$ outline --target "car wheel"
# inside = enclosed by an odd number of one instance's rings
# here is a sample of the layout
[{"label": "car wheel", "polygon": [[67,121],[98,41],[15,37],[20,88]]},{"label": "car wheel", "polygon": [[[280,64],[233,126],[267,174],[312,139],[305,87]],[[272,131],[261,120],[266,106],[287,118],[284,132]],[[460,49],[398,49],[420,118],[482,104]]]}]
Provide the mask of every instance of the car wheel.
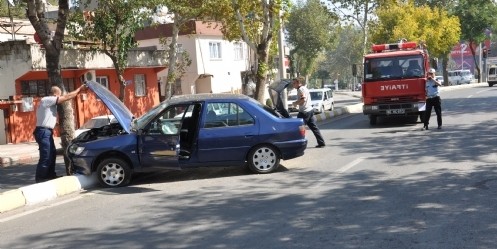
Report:
[{"label": "car wheel", "polygon": [[99,164],[97,168],[98,180],[101,185],[105,187],[121,187],[126,185],[130,182],[131,178],[132,171],[130,167],[127,162],[119,158],[109,158],[104,160]]},{"label": "car wheel", "polygon": [[251,171],[255,173],[270,173],[274,171],[278,168],[280,160],[279,156],[273,146],[267,145],[260,145],[255,147],[249,152],[248,159],[248,166]]},{"label": "car wheel", "polygon": [[492,83],[488,83],[489,87],[493,87],[494,84]]}]

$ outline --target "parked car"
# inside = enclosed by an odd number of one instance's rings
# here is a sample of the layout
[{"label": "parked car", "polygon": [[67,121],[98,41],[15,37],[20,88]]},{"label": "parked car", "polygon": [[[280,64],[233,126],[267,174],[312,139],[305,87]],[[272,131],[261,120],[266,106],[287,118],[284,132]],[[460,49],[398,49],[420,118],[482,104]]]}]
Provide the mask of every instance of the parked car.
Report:
[{"label": "parked car", "polygon": [[[299,118],[284,118],[273,109],[245,95],[233,94],[201,94],[185,95],[171,98],[159,104],[140,117],[135,119],[122,102],[106,88],[94,81],[88,81],[87,85],[102,101],[110,110],[118,121],[100,128],[94,128],[80,134],[68,147],[66,153],[75,172],[87,175],[96,172],[99,183],[106,187],[119,187],[129,183],[134,172],[154,171],[164,169],[182,169],[198,167],[225,166],[246,166],[255,173],[271,173],[277,169],[281,159],[286,160],[302,156],[307,146],[303,120]],[[221,114],[217,114],[211,107],[216,104],[222,107]]]},{"label": "parked car", "polygon": [[490,88],[491,87],[496,84],[497,84],[497,66],[495,65],[491,65],[488,70],[488,77],[487,81]]},{"label": "parked car", "polygon": [[298,111],[298,107],[293,105],[293,102],[297,100],[297,90],[295,89],[291,89],[293,90],[288,91],[287,100],[288,110],[291,112],[296,112]]},{"label": "parked car", "polygon": [[321,113],[326,110],[330,110],[330,111],[334,109],[334,104],[333,93],[331,89],[327,88],[323,88],[319,89],[309,89],[309,94],[310,92],[312,106],[314,110],[315,113]]},{"label": "parked car", "polygon": [[469,84],[474,79],[473,75],[470,70],[456,70],[452,71],[448,71],[448,75],[449,85]]},{"label": "parked car", "polygon": [[106,125],[113,123],[117,123],[117,119],[112,115],[103,115],[101,116],[93,117],[82,125],[79,129],[75,130],[74,138],[78,136],[82,133],[91,129],[96,128],[100,128]]}]

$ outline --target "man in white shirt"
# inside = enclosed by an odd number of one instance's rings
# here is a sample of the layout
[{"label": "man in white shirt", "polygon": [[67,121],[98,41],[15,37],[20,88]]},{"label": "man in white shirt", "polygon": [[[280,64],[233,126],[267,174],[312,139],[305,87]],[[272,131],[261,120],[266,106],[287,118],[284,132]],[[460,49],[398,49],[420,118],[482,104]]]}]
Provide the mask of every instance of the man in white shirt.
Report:
[{"label": "man in white shirt", "polygon": [[55,171],[56,151],[53,135],[53,130],[57,121],[57,104],[70,100],[77,96],[77,95],[85,85],[83,85],[71,92],[63,95],[61,89],[57,86],[52,86],[51,91],[52,95],[43,97],[40,101],[36,113],[36,127],[33,133],[35,139],[39,146],[39,159],[36,170],[35,180],[37,183],[57,178]]},{"label": "man in white shirt", "polygon": [[438,129],[442,129],[442,120],[441,103],[441,99],[439,95],[439,89],[442,85],[435,77],[435,69],[431,68],[429,71],[428,76],[425,87],[426,89],[426,108],[424,118],[424,125],[423,129],[428,130],[428,127],[431,114],[432,108],[434,109],[437,116]]},{"label": "man in white shirt", "polygon": [[313,133],[317,140],[317,144],[316,148],[321,148],[325,147],[325,142],[316,123],[316,119],[314,115],[314,112],[312,107],[310,94],[308,88],[304,85],[305,80],[302,76],[297,78],[293,79],[293,86],[297,91],[297,100],[291,104],[299,106],[299,111],[296,118],[303,118],[304,122],[309,128]]}]

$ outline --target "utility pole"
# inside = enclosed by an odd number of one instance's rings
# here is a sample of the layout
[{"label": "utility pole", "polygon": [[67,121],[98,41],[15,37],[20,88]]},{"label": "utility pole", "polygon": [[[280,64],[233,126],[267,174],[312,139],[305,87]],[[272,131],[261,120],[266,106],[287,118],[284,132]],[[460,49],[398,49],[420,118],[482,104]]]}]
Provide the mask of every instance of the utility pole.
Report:
[{"label": "utility pole", "polygon": [[[283,21],[281,17],[281,12],[280,14],[280,25],[278,33],[278,37],[279,57],[279,70],[278,68],[279,74],[279,80],[281,80],[285,79],[286,72],[285,65],[285,53],[284,42]],[[288,108],[287,97],[287,91],[286,89],[282,91],[281,96],[284,108],[286,109]]]},{"label": "utility pole", "polygon": [[8,15],[10,19],[11,29],[12,40],[15,40],[15,36],[14,25],[13,18],[11,12],[11,5],[14,6],[13,2],[11,0],[7,0],[8,11]]}]

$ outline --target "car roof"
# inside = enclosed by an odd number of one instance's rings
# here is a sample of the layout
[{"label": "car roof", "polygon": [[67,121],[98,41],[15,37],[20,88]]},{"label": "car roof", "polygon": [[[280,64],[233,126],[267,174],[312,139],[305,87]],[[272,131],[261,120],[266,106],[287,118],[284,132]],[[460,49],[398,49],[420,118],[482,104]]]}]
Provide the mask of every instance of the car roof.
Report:
[{"label": "car roof", "polygon": [[173,104],[187,102],[201,101],[208,100],[216,100],[245,99],[249,99],[250,97],[241,94],[223,93],[201,93],[197,94],[191,94],[174,96],[167,100],[166,100],[169,104]]},{"label": "car roof", "polygon": [[317,89],[309,89],[310,92],[316,92],[325,91],[329,91],[332,89],[326,88],[321,88]]}]

